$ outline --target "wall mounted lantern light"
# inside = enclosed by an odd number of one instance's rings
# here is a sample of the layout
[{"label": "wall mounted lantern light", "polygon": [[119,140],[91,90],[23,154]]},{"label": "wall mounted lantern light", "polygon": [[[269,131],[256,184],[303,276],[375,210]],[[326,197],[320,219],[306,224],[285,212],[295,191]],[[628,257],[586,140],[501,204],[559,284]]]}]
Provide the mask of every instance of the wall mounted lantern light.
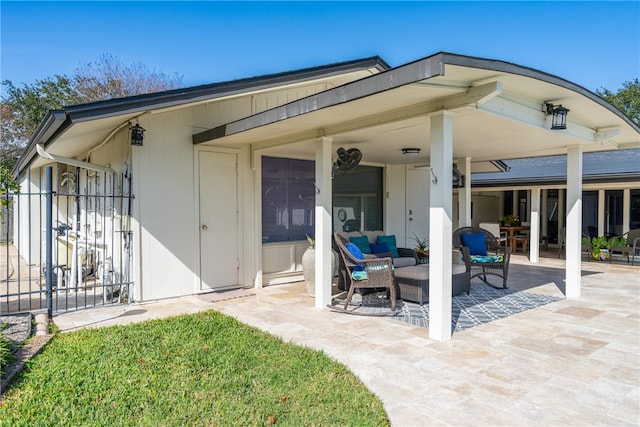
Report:
[{"label": "wall mounted lantern light", "polygon": [[420,148],[402,148],[402,154],[405,155],[416,155],[420,154],[421,150]]},{"label": "wall mounted lantern light", "polygon": [[559,130],[566,129],[566,122],[567,114],[570,110],[566,108],[561,105],[555,106],[551,103],[545,102],[543,110],[547,116],[552,115],[552,121],[551,130]]},{"label": "wall mounted lantern light", "polygon": [[145,129],[141,127],[137,122],[135,125],[130,127],[131,133],[131,145],[138,146],[142,146],[143,144],[144,135]]}]

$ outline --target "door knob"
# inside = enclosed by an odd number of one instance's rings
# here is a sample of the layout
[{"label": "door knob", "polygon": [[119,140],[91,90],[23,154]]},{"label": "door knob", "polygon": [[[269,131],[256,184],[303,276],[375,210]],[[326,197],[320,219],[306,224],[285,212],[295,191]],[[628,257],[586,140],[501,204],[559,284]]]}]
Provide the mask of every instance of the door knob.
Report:
[{"label": "door knob", "polygon": [[201,227],[202,230],[204,231],[208,230],[208,226],[205,224],[204,223]]}]

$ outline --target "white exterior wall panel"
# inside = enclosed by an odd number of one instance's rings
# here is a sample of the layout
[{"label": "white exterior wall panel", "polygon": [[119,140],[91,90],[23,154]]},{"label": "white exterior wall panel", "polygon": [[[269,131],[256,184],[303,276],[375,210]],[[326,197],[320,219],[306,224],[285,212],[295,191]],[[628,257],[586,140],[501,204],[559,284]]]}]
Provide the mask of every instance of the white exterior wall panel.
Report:
[{"label": "white exterior wall panel", "polygon": [[196,239],[194,217],[192,210],[194,206],[193,159],[193,147],[191,143],[192,128],[185,126],[187,112],[180,111],[143,118],[140,123],[146,130],[143,147],[133,147],[133,177],[136,190],[134,208],[140,226],[140,233],[136,241],[139,245],[141,278],[144,282],[141,292],[141,300],[151,300],[194,293],[194,275],[197,274],[195,258]]}]

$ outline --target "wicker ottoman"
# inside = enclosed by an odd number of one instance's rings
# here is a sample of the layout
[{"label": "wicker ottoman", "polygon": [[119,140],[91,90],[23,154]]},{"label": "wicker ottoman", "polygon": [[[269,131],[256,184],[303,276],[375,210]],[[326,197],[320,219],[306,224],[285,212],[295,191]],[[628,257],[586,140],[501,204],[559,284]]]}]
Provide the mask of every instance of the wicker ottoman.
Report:
[{"label": "wicker ottoman", "polygon": [[[397,268],[393,271],[400,290],[401,299],[422,304],[429,301],[429,264],[422,264],[420,265]],[[456,264],[452,264],[452,297],[464,293],[469,293],[470,285],[470,275],[466,270],[465,265]]]}]

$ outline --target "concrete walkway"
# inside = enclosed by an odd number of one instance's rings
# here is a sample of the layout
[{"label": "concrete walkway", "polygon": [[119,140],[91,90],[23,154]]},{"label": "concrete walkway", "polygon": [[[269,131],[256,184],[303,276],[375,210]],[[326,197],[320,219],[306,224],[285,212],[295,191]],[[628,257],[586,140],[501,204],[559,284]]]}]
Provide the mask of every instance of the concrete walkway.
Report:
[{"label": "concrete walkway", "polygon": [[[394,426],[469,425],[495,426],[582,425],[640,426],[640,266],[583,262],[583,291],[580,299],[563,300],[454,334],[450,342],[438,342],[428,339],[428,330],[385,318],[354,316],[314,308],[313,299],[307,296],[301,283],[275,286],[254,290],[255,295],[211,303],[196,296],[140,305],[107,307],[57,315],[53,320],[62,331],[125,323],[211,309],[218,310],[291,342],[318,349],[346,365],[381,399]],[[513,256],[509,281],[511,288],[561,296],[564,289],[564,260],[543,257],[539,265],[531,265],[524,256]]]}]

